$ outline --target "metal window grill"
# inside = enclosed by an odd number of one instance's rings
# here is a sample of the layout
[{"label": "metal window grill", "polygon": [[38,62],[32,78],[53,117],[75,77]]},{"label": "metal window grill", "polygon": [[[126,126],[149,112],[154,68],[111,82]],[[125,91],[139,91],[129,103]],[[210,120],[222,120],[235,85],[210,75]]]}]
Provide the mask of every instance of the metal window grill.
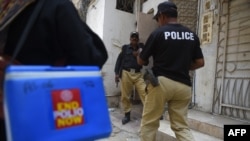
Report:
[{"label": "metal window grill", "polygon": [[135,0],[117,0],[116,7],[116,9],[131,13],[133,13],[133,9]]}]

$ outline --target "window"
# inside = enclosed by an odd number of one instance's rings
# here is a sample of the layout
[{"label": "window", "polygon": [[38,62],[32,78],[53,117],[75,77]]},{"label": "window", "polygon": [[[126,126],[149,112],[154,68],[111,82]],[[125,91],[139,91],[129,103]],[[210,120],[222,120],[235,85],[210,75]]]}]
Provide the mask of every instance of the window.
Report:
[{"label": "window", "polygon": [[116,7],[116,9],[131,13],[133,13],[134,4],[135,0],[117,0]]}]

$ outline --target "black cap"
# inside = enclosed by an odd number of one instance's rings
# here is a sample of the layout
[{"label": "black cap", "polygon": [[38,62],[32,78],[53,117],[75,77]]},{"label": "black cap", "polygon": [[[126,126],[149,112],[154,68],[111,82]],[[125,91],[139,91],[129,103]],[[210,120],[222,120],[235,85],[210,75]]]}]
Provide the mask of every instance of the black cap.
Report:
[{"label": "black cap", "polygon": [[166,12],[170,13],[168,14],[176,13],[177,16],[177,7],[174,3],[169,1],[166,1],[161,3],[158,5],[158,10],[156,14],[153,18],[154,19],[156,19],[157,18],[159,14]]},{"label": "black cap", "polygon": [[139,33],[135,31],[134,31],[130,33],[130,38],[134,37],[139,38]]}]

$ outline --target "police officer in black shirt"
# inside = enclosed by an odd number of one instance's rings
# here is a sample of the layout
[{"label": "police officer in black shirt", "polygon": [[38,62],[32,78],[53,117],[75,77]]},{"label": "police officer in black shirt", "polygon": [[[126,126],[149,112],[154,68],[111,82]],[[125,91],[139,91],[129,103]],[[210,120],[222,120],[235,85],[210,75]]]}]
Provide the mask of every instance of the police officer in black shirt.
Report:
[{"label": "police officer in black shirt", "polygon": [[187,121],[187,116],[188,106],[191,100],[191,82],[189,74],[189,70],[194,70],[204,66],[204,61],[202,51],[201,51],[199,39],[196,34],[186,27],[178,23],[177,22],[177,6],[171,2],[167,1],[159,4],[157,13],[154,17],[157,21],[159,25],[159,28],[152,32],[147,40],[144,48],[138,57],[137,60],[139,64],[144,65],[148,60],[150,56],[153,56],[153,64],[152,71],[158,80],[159,84],[158,86],[154,86],[150,83],[147,87],[148,93],[145,98],[142,121],[141,122],[141,141],[154,141],[155,139],[157,130],[159,126],[159,117],[163,114],[165,102],[168,104],[168,111],[170,118],[171,128],[179,141],[194,141],[193,135],[191,133]]},{"label": "police officer in black shirt", "polygon": [[122,120],[122,124],[126,124],[130,121],[130,117],[131,109],[132,105],[130,99],[134,85],[138,93],[142,102],[143,103],[144,103],[145,93],[145,83],[142,77],[141,68],[142,70],[142,65],[139,65],[136,58],[138,55],[139,50],[142,50],[143,44],[139,43],[139,36],[138,32],[131,32],[130,37],[130,44],[127,44],[122,46],[122,50],[117,59],[115,66],[115,80],[117,84],[121,79],[121,101],[125,115],[125,116]]}]

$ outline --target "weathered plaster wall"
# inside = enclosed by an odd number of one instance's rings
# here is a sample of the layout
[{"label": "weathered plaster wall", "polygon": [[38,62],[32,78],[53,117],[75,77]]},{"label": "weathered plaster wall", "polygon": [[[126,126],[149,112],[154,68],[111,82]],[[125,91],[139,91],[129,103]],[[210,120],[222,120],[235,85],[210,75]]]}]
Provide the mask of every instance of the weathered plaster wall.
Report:
[{"label": "weathered plaster wall", "polygon": [[157,12],[157,8],[158,4],[166,0],[149,0],[144,3],[143,4],[142,11],[143,13],[147,13],[152,9],[154,9],[154,14],[158,13]]},{"label": "weathered plaster wall", "polygon": [[103,39],[103,33],[104,25],[103,27],[104,22],[105,6],[105,1],[101,0],[96,0],[95,2],[90,5],[88,10],[87,15],[86,22],[92,30],[96,33]]},{"label": "weathered plaster wall", "polygon": [[199,14],[199,21],[198,28],[199,26],[198,34],[201,38],[202,34],[201,31],[203,24],[203,15],[207,13],[207,12],[211,12],[212,14],[212,29],[210,34],[212,35],[211,40],[209,43],[204,43],[204,45],[201,41],[201,46],[204,56],[205,61],[205,65],[203,68],[196,70],[195,77],[195,90],[196,104],[195,108],[206,112],[211,112],[212,110],[213,99],[214,87],[215,78],[216,62],[217,49],[218,39],[218,22],[219,24],[218,15],[218,5],[217,0],[211,0],[211,4],[212,4],[208,11],[204,11],[204,7],[205,1],[200,1],[199,5],[200,9]]}]

